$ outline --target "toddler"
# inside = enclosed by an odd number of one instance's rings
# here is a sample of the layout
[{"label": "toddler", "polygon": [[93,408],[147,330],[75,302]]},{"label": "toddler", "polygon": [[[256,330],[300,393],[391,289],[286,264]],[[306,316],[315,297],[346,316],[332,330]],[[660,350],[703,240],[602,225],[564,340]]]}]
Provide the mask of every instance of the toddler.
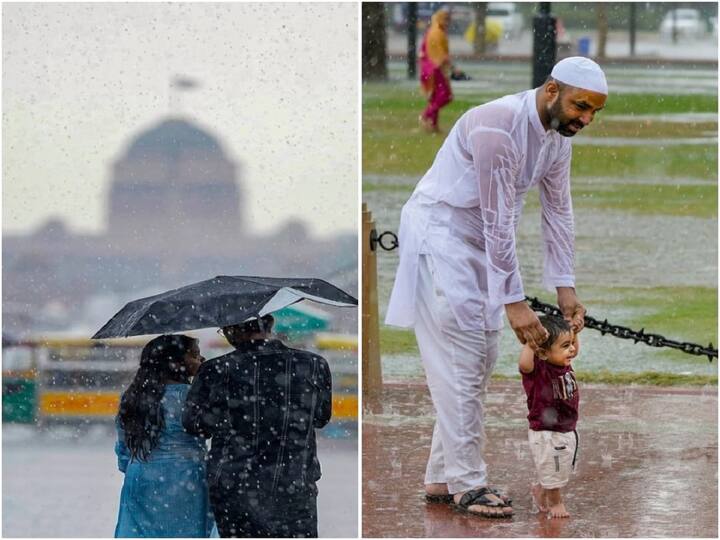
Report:
[{"label": "toddler", "polygon": [[537,473],[538,482],[532,485],[532,495],[535,506],[553,518],[569,517],[560,491],[568,482],[570,474],[574,471],[578,444],[576,425],[578,414],[579,394],[576,379],[571,363],[578,352],[578,340],[567,320],[553,316],[541,316],[540,320],[548,333],[548,339],[535,352],[526,344],[520,354],[519,365],[523,386],[527,396],[529,428],[528,435],[530,448]]}]

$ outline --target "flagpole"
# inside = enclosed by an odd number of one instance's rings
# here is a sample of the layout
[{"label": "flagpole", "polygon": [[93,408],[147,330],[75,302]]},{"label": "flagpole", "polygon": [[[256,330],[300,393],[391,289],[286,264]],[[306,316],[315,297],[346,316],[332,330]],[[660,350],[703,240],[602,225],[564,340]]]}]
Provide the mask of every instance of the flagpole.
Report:
[{"label": "flagpole", "polygon": [[197,80],[184,75],[177,74],[169,80],[168,106],[170,115],[175,116],[181,116],[183,111],[183,92],[187,92],[198,88],[200,84]]}]

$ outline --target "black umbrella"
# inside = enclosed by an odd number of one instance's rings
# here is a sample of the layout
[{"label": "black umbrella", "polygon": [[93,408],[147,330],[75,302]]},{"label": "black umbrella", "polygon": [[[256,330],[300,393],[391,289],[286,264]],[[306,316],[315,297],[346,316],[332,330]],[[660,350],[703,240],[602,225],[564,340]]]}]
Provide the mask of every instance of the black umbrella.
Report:
[{"label": "black umbrella", "polygon": [[325,304],[344,307],[357,307],[357,300],[340,289],[321,279],[307,278],[278,278],[243,276],[217,276],[217,277],[128,303],[91,338],[96,339],[177,332],[210,327],[221,327],[240,323],[278,310],[305,299]]}]

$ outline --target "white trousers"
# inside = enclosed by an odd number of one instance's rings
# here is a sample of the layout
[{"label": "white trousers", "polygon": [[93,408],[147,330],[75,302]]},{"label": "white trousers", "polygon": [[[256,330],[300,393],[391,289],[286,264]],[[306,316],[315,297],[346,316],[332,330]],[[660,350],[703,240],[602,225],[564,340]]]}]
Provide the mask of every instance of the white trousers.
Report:
[{"label": "white trousers", "polygon": [[483,402],[487,385],[498,356],[499,331],[463,331],[459,327],[441,287],[436,279],[432,257],[421,254],[419,261],[416,303],[415,332],[429,388],[436,413],[436,421],[433,433],[431,451],[426,470],[425,483],[447,483],[449,492],[455,493],[487,485],[487,468],[482,456],[485,439]]}]

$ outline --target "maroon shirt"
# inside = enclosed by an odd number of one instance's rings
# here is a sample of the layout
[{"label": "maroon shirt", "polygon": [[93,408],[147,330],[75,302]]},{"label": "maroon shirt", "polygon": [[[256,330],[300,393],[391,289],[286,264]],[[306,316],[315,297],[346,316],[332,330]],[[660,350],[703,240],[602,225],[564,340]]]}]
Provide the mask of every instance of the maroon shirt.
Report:
[{"label": "maroon shirt", "polygon": [[533,430],[545,430],[563,432],[569,432],[575,430],[578,415],[579,397],[579,391],[574,372],[571,366],[561,367],[553,365],[535,356],[534,361],[534,370],[528,374],[521,372],[523,385],[527,398],[529,427]]}]

